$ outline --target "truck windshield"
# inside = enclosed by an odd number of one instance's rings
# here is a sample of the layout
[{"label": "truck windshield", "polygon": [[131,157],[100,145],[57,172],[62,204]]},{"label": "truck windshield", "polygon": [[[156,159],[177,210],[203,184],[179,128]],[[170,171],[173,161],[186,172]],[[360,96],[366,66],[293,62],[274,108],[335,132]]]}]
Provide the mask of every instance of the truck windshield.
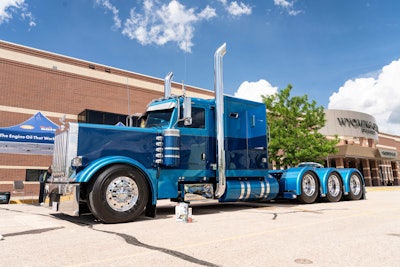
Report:
[{"label": "truck windshield", "polygon": [[167,110],[156,110],[147,112],[147,118],[145,126],[145,128],[158,127],[168,126],[170,121],[173,110],[174,109],[169,109]]}]

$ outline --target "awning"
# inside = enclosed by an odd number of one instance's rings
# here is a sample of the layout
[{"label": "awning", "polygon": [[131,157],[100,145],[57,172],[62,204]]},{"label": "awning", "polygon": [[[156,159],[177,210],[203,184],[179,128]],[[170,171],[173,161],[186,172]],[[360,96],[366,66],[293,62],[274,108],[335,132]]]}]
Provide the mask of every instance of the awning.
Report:
[{"label": "awning", "polygon": [[23,123],[9,127],[0,128],[0,153],[25,154],[38,154],[51,155],[53,151],[55,132],[58,126],[42,114],[39,112]]},{"label": "awning", "polygon": [[332,155],[329,155],[329,158],[350,158],[348,157],[355,158],[364,158],[368,159],[385,160],[400,160],[400,159],[396,152],[396,158],[390,157],[383,157],[380,152],[378,148],[365,147],[357,145],[344,145],[340,146],[337,146],[338,150],[339,150],[336,154]]}]

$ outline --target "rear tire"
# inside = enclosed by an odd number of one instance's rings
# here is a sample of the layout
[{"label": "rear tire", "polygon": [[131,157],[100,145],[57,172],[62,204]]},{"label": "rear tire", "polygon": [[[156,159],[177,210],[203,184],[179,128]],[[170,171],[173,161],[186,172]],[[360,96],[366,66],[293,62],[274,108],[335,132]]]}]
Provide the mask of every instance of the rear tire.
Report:
[{"label": "rear tire", "polygon": [[299,197],[298,196],[299,201],[303,203],[308,204],[314,203],[318,196],[318,190],[319,186],[317,177],[316,176],[313,172],[309,171],[308,171],[303,174],[303,176],[301,180],[301,193]]},{"label": "rear tire", "polygon": [[113,165],[101,173],[99,175],[95,181],[89,186],[88,193],[89,207],[95,217],[105,223],[117,223],[133,221],[136,218],[143,212],[149,196],[149,191],[146,180],[143,174],[136,169],[123,165]]},{"label": "rear tire", "polygon": [[336,173],[334,172],[329,175],[327,182],[327,195],[326,197],[329,202],[337,202],[341,199],[343,192],[342,182],[340,176]]},{"label": "rear tire", "polygon": [[352,200],[360,200],[363,194],[363,185],[362,180],[359,174],[355,172],[354,171],[351,175],[349,183],[349,199]]}]

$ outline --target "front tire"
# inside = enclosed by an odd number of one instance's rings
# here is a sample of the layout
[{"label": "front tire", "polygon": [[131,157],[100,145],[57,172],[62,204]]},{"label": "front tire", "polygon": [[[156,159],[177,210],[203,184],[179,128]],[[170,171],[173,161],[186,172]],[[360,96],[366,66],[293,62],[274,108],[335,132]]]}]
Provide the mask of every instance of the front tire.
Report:
[{"label": "front tire", "polygon": [[353,200],[357,200],[361,199],[363,192],[363,185],[362,180],[359,174],[355,172],[351,174],[349,185],[349,199]]},{"label": "front tire", "polygon": [[328,178],[327,183],[327,195],[326,197],[329,202],[337,202],[341,199],[343,192],[342,182],[340,176],[336,173],[331,173]]},{"label": "front tire", "polygon": [[105,223],[119,223],[132,221],[140,215],[143,211],[148,199],[149,191],[146,180],[143,174],[138,170],[125,165],[114,165],[101,172],[95,181],[89,186],[88,193],[89,207],[95,217]]},{"label": "front tire", "polygon": [[318,184],[318,180],[316,176],[313,172],[309,171],[308,171],[303,174],[303,176],[301,180],[301,193],[299,197],[298,196],[299,201],[303,203],[308,204],[314,203],[316,199],[318,196],[318,190],[319,186]]}]

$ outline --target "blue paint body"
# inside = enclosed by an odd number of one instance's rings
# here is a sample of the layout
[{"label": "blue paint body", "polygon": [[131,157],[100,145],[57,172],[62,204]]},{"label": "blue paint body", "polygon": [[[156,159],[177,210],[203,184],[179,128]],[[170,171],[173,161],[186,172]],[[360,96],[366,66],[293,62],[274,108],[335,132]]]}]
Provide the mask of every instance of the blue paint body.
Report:
[{"label": "blue paint body", "polygon": [[[77,124],[76,156],[83,158],[83,166],[76,168],[68,178],[70,182],[82,184],[88,183],[106,168],[115,164],[124,164],[139,170],[145,176],[150,192],[150,202],[155,205],[158,199],[179,198],[185,185],[196,184],[210,184],[215,188],[218,182],[216,148],[215,101],[193,98],[191,102],[193,117],[193,126],[186,126],[178,121],[179,113],[182,108],[183,98],[170,98],[150,103],[148,111],[148,128],[128,127],[88,124]],[[269,200],[279,197],[293,199],[302,193],[301,180],[306,171],[317,174],[319,191],[322,196],[327,194],[327,179],[332,172],[338,173],[343,181],[344,193],[349,192],[349,181],[351,174],[359,171],[352,169],[340,169],[328,168],[316,169],[307,167],[284,170],[268,170],[267,132],[266,109],[265,104],[224,96],[224,113],[226,177],[226,189],[224,195],[219,198],[220,202],[235,201],[250,201]],[[166,107],[165,112],[157,117],[152,116],[163,109],[156,107]],[[165,131],[170,129],[177,129],[178,135]],[[195,118],[200,114],[200,119]]]}]

